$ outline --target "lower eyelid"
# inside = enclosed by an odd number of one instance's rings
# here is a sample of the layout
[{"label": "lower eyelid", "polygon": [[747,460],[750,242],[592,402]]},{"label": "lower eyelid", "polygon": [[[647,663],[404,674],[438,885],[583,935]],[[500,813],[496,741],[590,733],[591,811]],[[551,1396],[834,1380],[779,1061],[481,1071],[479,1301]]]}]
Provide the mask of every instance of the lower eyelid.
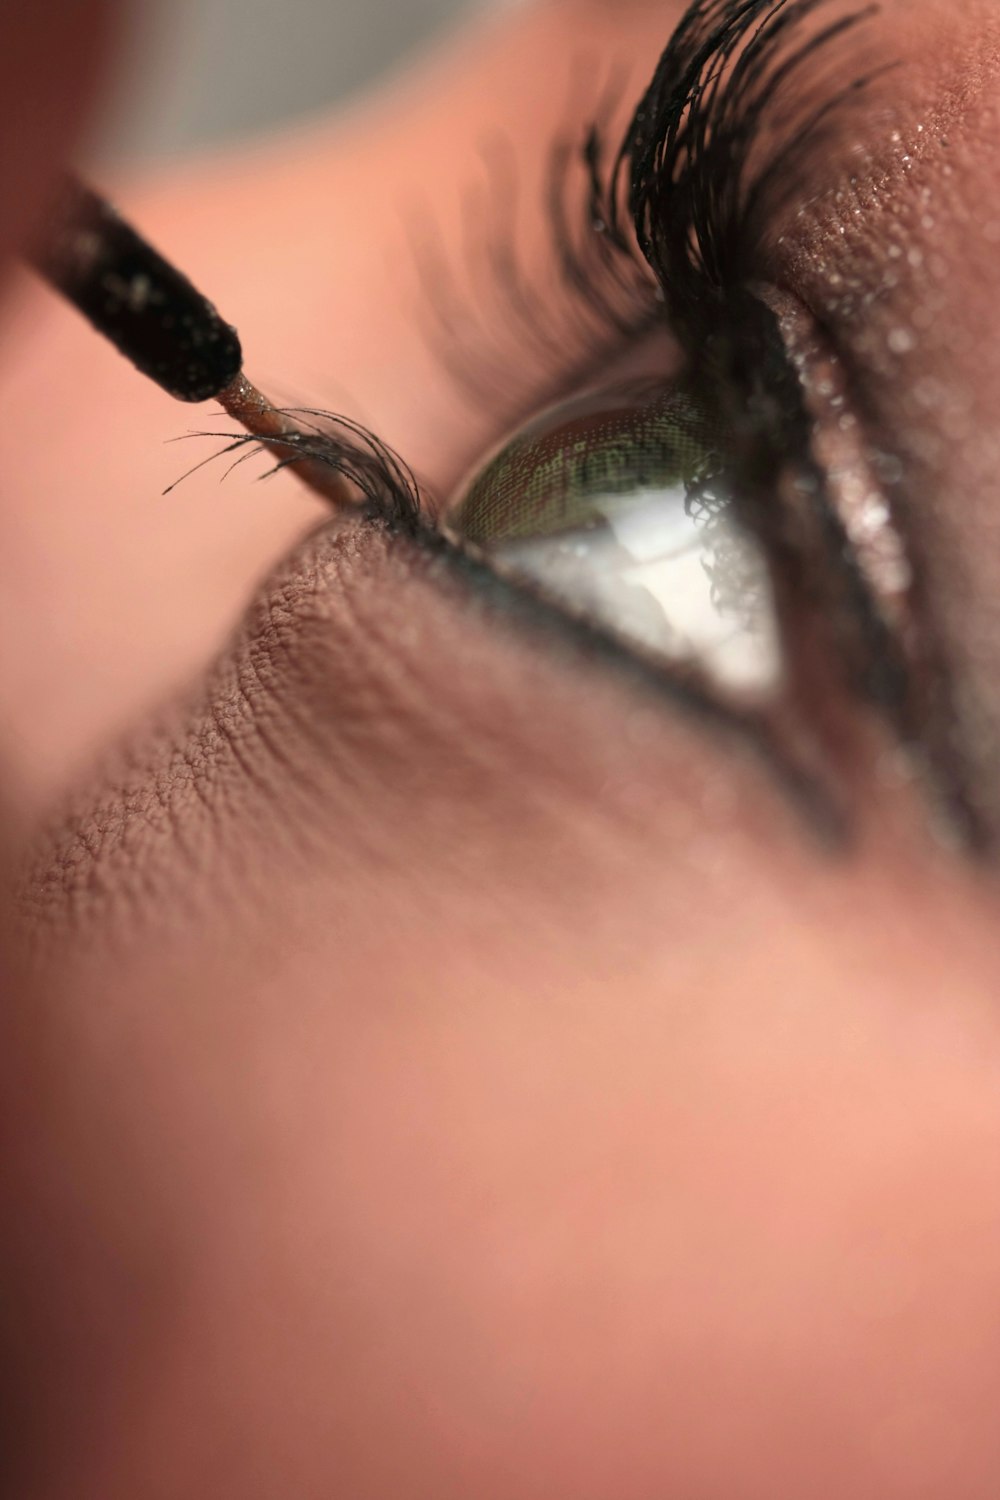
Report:
[{"label": "lower eyelid", "polygon": [[903,463],[887,449],[884,432],[877,445],[866,427],[865,409],[834,346],[800,300],[770,286],[757,290],[776,315],[785,348],[797,373],[811,427],[810,448],[824,479],[824,499],[844,544],[838,551],[844,582],[855,594],[853,647],[846,643],[861,692],[894,740],[896,751],[925,799],[924,812],[950,844],[974,855],[990,852],[996,841],[979,803],[955,705],[951,677],[921,569],[920,544],[906,500]]},{"label": "lower eyelid", "polygon": [[88,930],[141,942],[149,928],[162,932],[166,913],[195,920],[207,897],[245,923],[255,901],[269,902],[278,871],[336,871],[338,880],[371,863],[413,881],[412,860],[453,864],[474,835],[530,862],[535,843],[575,845],[600,826],[614,841],[640,841],[667,864],[684,853],[670,844],[703,828],[727,846],[809,836],[815,850],[834,847],[844,830],[824,786],[759,733],[681,689],[672,690],[586,631],[494,581],[470,587],[476,566],[433,535],[412,539],[360,520],[319,532],[273,578],[237,641],[196,696],[111,766],[59,824],[39,852],[26,884],[25,904],[43,947],[68,926],[82,943]]},{"label": "lower eyelid", "polygon": [[[466,586],[454,607],[473,611],[490,637],[496,635],[510,674],[522,670],[530,683],[540,645],[549,659],[545,668],[565,687],[566,697],[602,692],[602,681],[628,697],[622,720],[626,734],[631,711],[653,715],[667,737],[679,722],[693,762],[730,758],[751,764],[778,790],[817,847],[830,851],[847,847],[850,835],[845,802],[832,781],[828,767],[799,734],[774,722],[769,714],[726,705],[692,673],[664,671],[662,664],[645,659],[578,612],[571,612],[521,580],[513,583],[467,548],[438,533],[424,532],[415,542],[446,566],[440,580],[451,594],[456,579]],[[615,727],[601,724],[601,733],[616,733]],[[462,671],[461,658],[454,658],[453,670]],[[509,690],[516,693],[516,675]]]}]

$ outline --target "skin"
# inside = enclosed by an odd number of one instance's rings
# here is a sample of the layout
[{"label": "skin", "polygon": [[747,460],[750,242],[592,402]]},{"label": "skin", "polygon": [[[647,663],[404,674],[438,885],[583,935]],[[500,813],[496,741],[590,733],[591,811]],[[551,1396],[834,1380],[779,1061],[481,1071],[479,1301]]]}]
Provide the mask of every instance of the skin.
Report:
[{"label": "skin", "polygon": [[[849,777],[858,838],[839,859],[823,848],[746,737],[712,727],[417,546],[343,515],[300,542],[316,514],[292,487],[191,481],[166,506],[151,498],[181,467],[158,443],[190,424],[40,291],[23,288],[6,327],[3,690],[9,737],[7,850],[36,827],[91,753],[137,722],[129,750],[85,784],[42,869],[35,914],[7,944],[16,975],[25,928],[41,940],[43,964],[7,986],[0,1061],[0,1247],[9,1441],[5,1492],[20,1499],[199,1495],[609,1500],[670,1496],[993,1500],[1000,1465],[1000,1050],[996,880],[933,836],[922,798],[867,727]],[[1000,356],[996,263],[998,34],[990,6],[916,0],[896,0],[865,37],[873,57],[905,55],[817,167],[816,199],[774,250],[775,276],[831,325],[864,372],[872,415],[903,459],[936,618],[974,721],[976,787],[991,807],[1000,673],[994,515]],[[345,120],[127,189],[130,211],[239,321],[252,372],[349,386],[348,402],[442,490],[497,435],[495,413],[467,411],[427,350],[401,263],[398,197],[415,182],[449,238],[477,139],[497,119],[535,149],[566,116],[549,65],[586,26],[595,50],[635,55],[643,79],[678,7],[531,6],[464,38]],[[260,574],[273,568],[230,644],[221,645]],[[836,275],[878,293],[852,308]],[[860,216],[834,198],[853,172]],[[921,335],[903,357],[898,327]]]}]

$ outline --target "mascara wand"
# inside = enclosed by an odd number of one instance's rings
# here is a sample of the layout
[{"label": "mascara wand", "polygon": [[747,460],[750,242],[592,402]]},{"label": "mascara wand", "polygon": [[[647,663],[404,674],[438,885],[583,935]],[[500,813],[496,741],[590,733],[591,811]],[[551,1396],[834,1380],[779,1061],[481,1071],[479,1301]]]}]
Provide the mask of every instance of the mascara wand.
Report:
[{"label": "mascara wand", "polygon": [[48,221],[41,246],[30,254],[31,263],[54,288],[68,299],[134,366],[175,399],[193,404],[216,399],[228,415],[268,446],[282,464],[292,464],[301,479],[328,502],[340,505],[352,499],[345,480],[335,468],[301,452],[301,445],[310,439],[287,415],[274,407],[243,373],[242,347],[237,333],[193,284],[140,236],[104,199],[77,179],[65,178]]}]

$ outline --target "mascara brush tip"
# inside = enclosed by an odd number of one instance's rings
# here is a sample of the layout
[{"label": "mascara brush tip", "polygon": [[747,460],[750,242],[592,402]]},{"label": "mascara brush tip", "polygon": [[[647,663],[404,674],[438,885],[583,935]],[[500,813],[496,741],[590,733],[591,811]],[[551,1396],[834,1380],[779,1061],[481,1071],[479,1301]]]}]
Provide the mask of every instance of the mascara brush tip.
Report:
[{"label": "mascara brush tip", "polygon": [[64,178],[52,207],[41,242],[29,255],[35,268],[62,294],[131,362],[172,397],[187,402],[207,401],[231,384],[243,366],[239,336],[195,286],[121,218],[106,200],[75,178]]},{"label": "mascara brush tip", "polygon": [[217,399],[227,413],[271,451],[279,467],[292,466],[299,478],[329,503],[339,506],[352,500],[350,488],[335,466],[322,460],[320,444],[264,397],[244,376],[242,349],[236,329],[223,320],[212,303],[91,188],[73,177],[64,178],[57,193],[40,243],[28,256],[38,271],[126,358],[170,396],[192,404]]},{"label": "mascara brush tip", "polygon": [[319,456],[320,448],[314,435],[305,432],[295,422],[294,415],[276,408],[247,378],[241,371],[216,397],[225,412],[271,451],[280,466],[291,466],[299,478],[326,502],[338,507],[351,503],[353,498],[347,482],[339,470]]}]

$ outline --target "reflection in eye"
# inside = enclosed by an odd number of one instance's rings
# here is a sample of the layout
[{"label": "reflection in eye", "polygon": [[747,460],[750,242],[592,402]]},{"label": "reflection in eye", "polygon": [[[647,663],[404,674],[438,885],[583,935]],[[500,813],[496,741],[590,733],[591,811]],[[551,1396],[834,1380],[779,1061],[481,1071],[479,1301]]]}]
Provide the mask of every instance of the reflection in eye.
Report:
[{"label": "reflection in eye", "polygon": [[645,384],[588,394],[546,412],[507,442],[460,493],[446,523],[452,532],[484,553],[496,569],[594,622],[643,654],[677,665],[689,665],[707,685],[744,701],[771,697],[781,684],[782,665],[777,615],[768,565],[760,544],[737,519],[724,476],[721,436],[704,406],[684,387]]}]

